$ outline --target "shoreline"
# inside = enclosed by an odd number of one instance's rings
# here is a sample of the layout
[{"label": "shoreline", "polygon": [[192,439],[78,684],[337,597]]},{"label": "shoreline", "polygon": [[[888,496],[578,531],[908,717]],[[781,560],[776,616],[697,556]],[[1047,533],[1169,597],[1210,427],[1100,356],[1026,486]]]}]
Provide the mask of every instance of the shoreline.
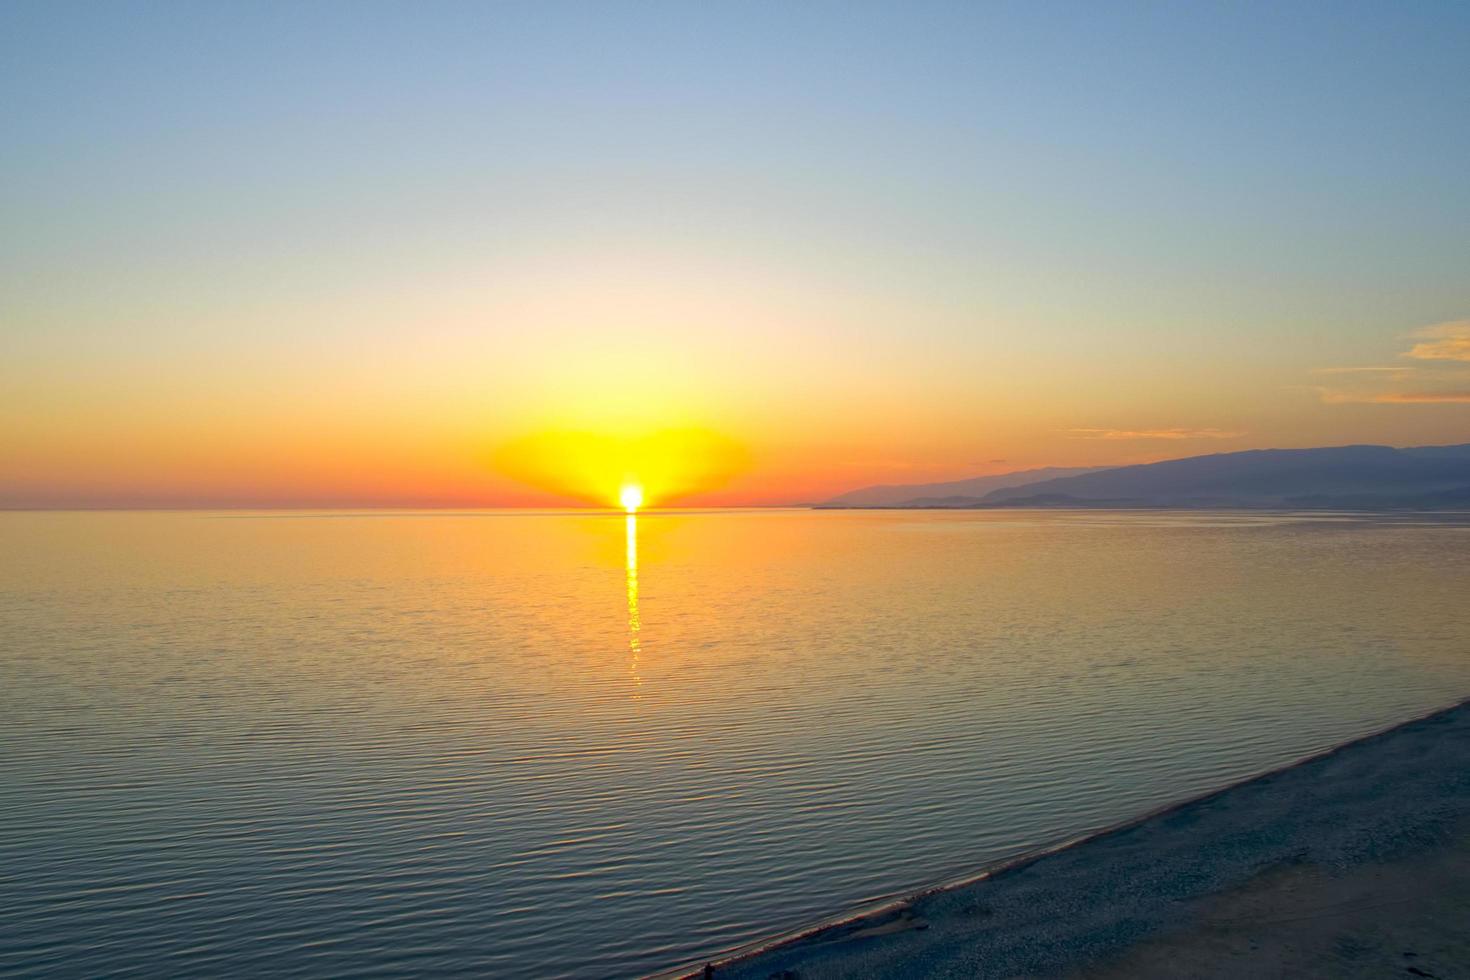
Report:
[{"label": "shoreline", "polygon": [[[1346,874],[1405,861],[1457,834],[1470,868],[1470,700],[1465,698],[1189,798],[1160,806],[1116,823],[1080,833],[961,875],[744,944],[708,960],[716,977],[748,980],[836,977],[1086,975],[1108,970],[1108,961],[1136,953],[1126,975],[1150,973],[1143,948],[1170,941],[1173,959],[1161,974],[1217,975],[1204,968],[1180,963],[1179,936],[1209,917],[1200,911],[1285,868],[1324,869],[1337,885]],[[1140,862],[1160,878],[1196,882],[1180,894],[1146,900],[1097,914],[1098,894],[1131,882]],[[1029,905],[1043,899],[1084,911],[1084,918],[1058,928],[1048,915],[998,915],[999,907],[1022,894]],[[1353,845],[1353,838],[1376,834],[1426,845],[1386,856]],[[649,975],[654,980],[703,976],[704,961]],[[1380,780],[1366,788],[1353,769],[1385,767]],[[1190,852],[1231,851],[1226,866]],[[1264,830],[1255,818],[1265,816],[1272,822]],[[1418,806],[1420,820],[1404,812]]]}]

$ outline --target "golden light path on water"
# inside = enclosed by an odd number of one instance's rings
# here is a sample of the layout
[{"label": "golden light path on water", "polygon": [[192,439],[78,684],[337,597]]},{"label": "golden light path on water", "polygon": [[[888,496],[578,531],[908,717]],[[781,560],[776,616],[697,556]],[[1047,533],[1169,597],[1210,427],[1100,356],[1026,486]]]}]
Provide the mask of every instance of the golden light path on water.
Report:
[{"label": "golden light path on water", "polygon": [[628,618],[629,671],[633,682],[635,699],[641,696],[642,677],[639,670],[641,653],[640,638],[641,625],[639,611],[637,533],[637,515],[631,511],[625,516],[626,538],[626,589]]}]

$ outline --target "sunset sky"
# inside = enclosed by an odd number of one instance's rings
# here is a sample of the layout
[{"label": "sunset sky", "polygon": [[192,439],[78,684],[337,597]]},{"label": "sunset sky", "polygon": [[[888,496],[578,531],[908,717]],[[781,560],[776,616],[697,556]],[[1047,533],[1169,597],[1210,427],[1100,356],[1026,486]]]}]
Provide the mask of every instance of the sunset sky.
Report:
[{"label": "sunset sky", "polygon": [[1256,447],[1470,442],[1470,6],[1462,3],[1060,4],[1034,3],[9,3],[0,14],[0,506],[485,506],[613,503],[621,480],[649,483],[650,503],[770,504],[814,501],[863,484],[948,479],[1046,465],[1101,465]]}]

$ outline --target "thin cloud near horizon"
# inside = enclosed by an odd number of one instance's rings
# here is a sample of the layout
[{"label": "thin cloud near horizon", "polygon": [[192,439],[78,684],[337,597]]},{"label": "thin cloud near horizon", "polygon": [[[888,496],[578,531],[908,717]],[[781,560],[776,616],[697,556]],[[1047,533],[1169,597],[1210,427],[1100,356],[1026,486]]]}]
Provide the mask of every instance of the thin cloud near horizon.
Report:
[{"label": "thin cloud near horizon", "polygon": [[1224,430],[1213,428],[1171,428],[1136,430],[1129,430],[1102,428],[1074,428],[1066,430],[1072,438],[1117,441],[1148,440],[1180,440],[1201,439],[1224,440],[1241,438],[1248,434],[1244,431]]},{"label": "thin cloud near horizon", "polygon": [[1325,398],[1328,403],[1403,404],[1445,404],[1470,403],[1470,391],[1432,391],[1430,392],[1390,392],[1366,397],[1340,396],[1333,395]]},{"label": "thin cloud near horizon", "polygon": [[[1462,319],[1423,327],[1409,333],[1406,338],[1416,342],[1396,356],[1422,363],[1393,365],[1328,367],[1314,369],[1313,374],[1341,376],[1346,386],[1312,386],[1324,404],[1388,404],[1417,405],[1470,403],[1470,368],[1463,366],[1470,362],[1470,320]],[[1357,385],[1346,383],[1356,378],[1365,383]]]},{"label": "thin cloud near horizon", "polygon": [[1470,320],[1458,320],[1439,324],[1416,331],[1412,336],[1422,340],[1399,356],[1424,360],[1445,360],[1470,362]]}]

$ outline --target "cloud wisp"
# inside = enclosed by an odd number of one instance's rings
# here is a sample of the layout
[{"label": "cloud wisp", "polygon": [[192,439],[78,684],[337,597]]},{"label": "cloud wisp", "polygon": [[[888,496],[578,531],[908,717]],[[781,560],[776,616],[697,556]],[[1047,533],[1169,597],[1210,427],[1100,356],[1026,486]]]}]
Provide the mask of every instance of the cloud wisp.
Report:
[{"label": "cloud wisp", "polygon": [[1325,375],[1377,375],[1389,380],[1404,380],[1411,376],[1414,368],[1401,366],[1358,366],[1356,367],[1332,367],[1316,368],[1312,370],[1312,374]]},{"label": "cloud wisp", "polygon": [[1074,428],[1066,430],[1073,438],[1118,441],[1151,440],[1234,439],[1243,437],[1246,432],[1208,428],[1169,428],[1134,430],[1102,428]]},{"label": "cloud wisp", "polygon": [[1412,336],[1420,341],[1400,356],[1422,360],[1455,361],[1470,362],[1470,319],[1439,324],[1416,331]]},{"label": "cloud wisp", "polygon": [[1470,403],[1470,389],[1457,391],[1388,392],[1364,398],[1327,398],[1333,402],[1352,402],[1378,404],[1449,404]]},{"label": "cloud wisp", "polygon": [[1418,363],[1387,366],[1331,367],[1314,369],[1313,374],[1337,377],[1333,384],[1314,387],[1321,401],[1328,404],[1378,404],[1421,405],[1470,403],[1470,341],[1470,320],[1457,320],[1421,328],[1408,335],[1415,343],[1397,356]]}]

